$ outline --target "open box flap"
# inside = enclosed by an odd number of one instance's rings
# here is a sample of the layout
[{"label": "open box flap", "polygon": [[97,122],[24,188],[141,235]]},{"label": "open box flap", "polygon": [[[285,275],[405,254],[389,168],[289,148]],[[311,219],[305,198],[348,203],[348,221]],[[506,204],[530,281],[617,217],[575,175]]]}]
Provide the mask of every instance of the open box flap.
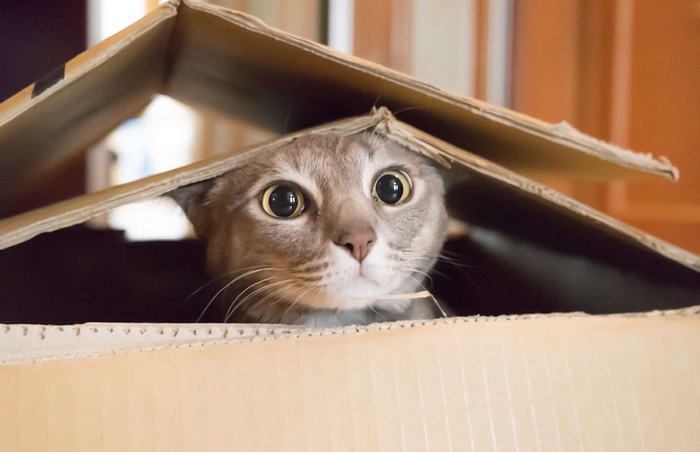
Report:
[{"label": "open box flap", "polygon": [[[347,135],[370,129],[376,133],[381,133],[439,162],[442,166],[467,169],[494,183],[511,187],[514,202],[526,205],[528,199],[535,199],[548,210],[562,213],[570,217],[583,228],[598,228],[619,241],[634,243],[652,253],[657,254],[700,272],[700,258],[692,254],[618,221],[557,192],[516,174],[487,160],[455,147],[397,120],[386,109],[380,108],[369,115],[328,124],[287,136],[243,153],[217,157],[137,181],[79,197],[0,221],[0,250],[23,242],[39,234],[56,230],[81,223],[112,208],[135,201],[157,197],[178,187],[214,177],[229,171],[264,152],[272,151],[304,134],[320,134],[331,133]],[[466,206],[456,205],[452,214],[458,214]],[[445,171],[449,184],[456,184],[449,179],[454,171]],[[459,173],[457,179],[466,175]]]},{"label": "open box flap", "polygon": [[161,92],[189,103],[217,109],[284,134],[367,112],[376,104],[401,112],[402,120],[433,135],[519,173],[534,175],[561,175],[600,179],[627,178],[646,173],[677,179],[677,170],[666,160],[624,150],[584,135],[564,124],[553,125],[479,101],[451,94],[405,75],[272,28],[249,15],[202,3],[173,1],[165,4],[128,28],[79,55],[60,69],[0,104],[0,193],[7,197],[73,152],[80,152],[146,105],[154,94]]},{"label": "open box flap", "polygon": [[[167,450],[234,449],[247,450],[405,450],[416,447],[434,450],[594,450],[696,450],[700,445],[700,432],[696,427],[700,404],[696,377],[700,371],[700,315],[698,309],[636,316],[529,316],[525,318],[463,318],[326,330],[275,331],[228,325],[177,326],[169,325],[89,325],[69,327],[0,326],[0,344],[46,345],[45,353],[58,352],[58,356],[30,359],[0,366],[0,435],[7,450],[56,448],[60,450],[130,449]],[[133,349],[117,342],[97,351],[112,335],[137,345]],[[50,348],[60,342],[73,346],[62,350]]]},{"label": "open box flap", "polygon": [[[635,153],[587,136],[565,123],[549,124],[519,113],[474,99],[453,94],[377,64],[339,52],[309,40],[272,28],[253,16],[197,1],[184,0],[180,10],[179,37],[173,69],[166,93],[189,101],[210,102],[233,114],[255,115],[256,111],[271,110],[270,126],[281,131],[312,126],[332,120],[363,114],[376,105],[385,106],[394,112],[401,111],[401,120],[437,137],[519,173],[561,175],[606,179],[632,177],[639,171],[677,179],[677,171],[666,159],[656,160],[652,156]],[[255,102],[245,102],[241,97],[254,95]]]}]

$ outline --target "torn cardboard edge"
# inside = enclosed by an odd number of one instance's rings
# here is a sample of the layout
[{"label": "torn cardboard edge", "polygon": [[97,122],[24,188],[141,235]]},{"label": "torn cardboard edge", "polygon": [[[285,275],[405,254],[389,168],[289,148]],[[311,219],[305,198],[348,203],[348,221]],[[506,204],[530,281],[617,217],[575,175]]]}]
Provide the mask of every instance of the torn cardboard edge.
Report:
[{"label": "torn cardboard edge", "polygon": [[113,208],[136,201],[153,198],[164,194],[178,187],[215,177],[234,169],[260,154],[285,145],[304,135],[333,133],[343,135],[349,135],[366,130],[381,134],[437,162],[448,169],[455,163],[522,190],[612,229],[662,255],[700,272],[700,257],[652,236],[593,209],[571,198],[506,169],[487,160],[455,147],[395,119],[386,108],[374,109],[371,114],[327,124],[286,136],[243,153],[230,154],[202,161],[174,170],[145,178],[137,181],[79,197],[0,221],[0,250],[16,245],[32,238],[39,234],[53,231],[84,222]]},{"label": "torn cardboard edge", "polygon": [[615,319],[653,320],[662,317],[671,317],[700,319],[700,305],[674,310],[658,310],[640,313],[593,315],[580,312],[564,313],[457,317],[377,323],[365,326],[352,326],[332,328],[307,327],[290,325],[236,324],[172,324],[126,323],[91,323],[61,326],[51,325],[0,325],[0,366],[22,365],[48,361],[82,358],[95,358],[100,356],[131,352],[142,352],[165,349],[200,347],[233,343],[296,339],[366,333],[397,329],[418,328],[480,322],[512,322],[578,318],[597,322]]},{"label": "torn cardboard edge", "polygon": [[[160,24],[168,20],[182,20],[177,16],[186,8],[215,16],[247,31],[270,38],[350,69],[368,74],[375,78],[386,81],[414,92],[419,92],[469,113],[557,144],[572,151],[579,151],[596,158],[632,170],[657,175],[673,180],[678,180],[678,170],[665,158],[654,159],[650,154],[639,154],[590,137],[565,124],[549,124],[519,113],[447,92],[403,74],[359,58],[343,54],[320,44],[290,34],[271,27],[254,17],[213,5],[187,0],[172,0],[161,5],[139,21],[69,61],[65,66],[65,77],[32,98],[36,83],[17,94],[0,105],[0,128],[30,108],[40,104],[51,95],[81,78]],[[167,85],[169,75],[166,67],[161,85]]]}]

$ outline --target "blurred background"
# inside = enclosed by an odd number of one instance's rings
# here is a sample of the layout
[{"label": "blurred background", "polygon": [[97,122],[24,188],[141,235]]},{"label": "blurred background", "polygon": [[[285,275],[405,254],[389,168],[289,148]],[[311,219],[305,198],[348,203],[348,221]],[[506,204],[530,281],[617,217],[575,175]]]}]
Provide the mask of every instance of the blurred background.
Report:
[{"label": "blurred background", "polygon": [[[253,14],[273,26],[409,74],[454,93],[471,96],[554,123],[564,121],[593,136],[633,150],[667,156],[681,170],[681,182],[655,181],[597,183],[545,178],[540,181],[595,208],[689,250],[700,253],[700,6],[697,0],[218,0],[209,2]],[[67,198],[168,170],[208,156],[229,152],[274,138],[271,132],[242,124],[212,111],[194,109],[160,95],[138,116],[130,119],[104,139],[25,192],[10,199],[3,197],[0,216],[8,216]],[[0,102],[89,47],[134,22],[160,4],[159,0],[5,1],[0,2]],[[130,240],[176,239],[189,234],[185,217],[166,203],[153,201],[122,207],[92,222],[91,227],[125,230]]]}]

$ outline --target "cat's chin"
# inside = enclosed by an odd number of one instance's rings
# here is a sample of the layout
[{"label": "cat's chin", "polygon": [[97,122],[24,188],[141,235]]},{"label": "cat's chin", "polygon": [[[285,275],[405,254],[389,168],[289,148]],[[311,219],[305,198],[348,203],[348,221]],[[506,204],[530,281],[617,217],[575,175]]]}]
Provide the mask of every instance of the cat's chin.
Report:
[{"label": "cat's chin", "polygon": [[375,281],[371,276],[359,274],[353,278],[342,288],[330,294],[324,302],[326,308],[345,310],[351,310],[364,309],[376,304],[377,301],[386,299],[390,295],[394,293],[399,289],[392,286],[388,281],[381,282]]},{"label": "cat's chin", "polygon": [[386,297],[386,290],[380,284],[366,276],[362,275],[357,275],[348,285],[340,297],[339,309],[362,309],[374,303],[377,299]]}]

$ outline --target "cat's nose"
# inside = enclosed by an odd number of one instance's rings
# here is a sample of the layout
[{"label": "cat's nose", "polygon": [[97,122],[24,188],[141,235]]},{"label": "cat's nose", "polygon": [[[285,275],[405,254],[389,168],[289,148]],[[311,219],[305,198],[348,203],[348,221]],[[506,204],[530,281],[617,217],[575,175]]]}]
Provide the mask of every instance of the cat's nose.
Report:
[{"label": "cat's nose", "polygon": [[371,230],[357,231],[352,231],[341,236],[334,242],[338,245],[347,249],[354,259],[361,263],[363,261],[370,251],[377,239],[376,233],[370,229]]}]

